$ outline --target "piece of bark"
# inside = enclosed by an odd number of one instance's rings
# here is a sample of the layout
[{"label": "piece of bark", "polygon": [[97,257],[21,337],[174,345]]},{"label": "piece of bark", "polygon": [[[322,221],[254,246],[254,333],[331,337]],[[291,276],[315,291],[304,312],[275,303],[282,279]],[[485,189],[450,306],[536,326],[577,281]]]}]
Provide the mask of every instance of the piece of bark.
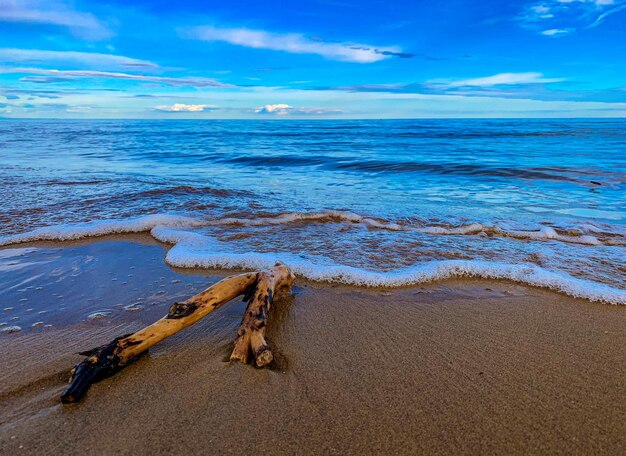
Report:
[{"label": "piece of bark", "polygon": [[246,363],[251,352],[254,357],[256,366],[261,367],[269,365],[273,359],[273,353],[265,339],[265,333],[268,320],[268,314],[275,296],[279,293],[290,288],[295,277],[287,267],[278,264],[268,271],[259,272],[254,287],[250,288],[244,299],[248,301],[248,305],[237,334],[230,360]]},{"label": "piece of bark", "polygon": [[[71,383],[61,397],[62,403],[69,403],[78,402],[84,395],[92,384],[110,376],[114,374],[138,357],[152,346],[186,327],[191,325],[229,301],[242,294],[248,295],[254,287],[260,273],[253,272],[225,278],[202,292],[182,302],[176,303],[171,306],[167,315],[149,326],[132,334],[119,337],[107,344],[79,354],[89,357],[77,365],[72,371]],[[288,270],[284,265],[280,267]]]}]

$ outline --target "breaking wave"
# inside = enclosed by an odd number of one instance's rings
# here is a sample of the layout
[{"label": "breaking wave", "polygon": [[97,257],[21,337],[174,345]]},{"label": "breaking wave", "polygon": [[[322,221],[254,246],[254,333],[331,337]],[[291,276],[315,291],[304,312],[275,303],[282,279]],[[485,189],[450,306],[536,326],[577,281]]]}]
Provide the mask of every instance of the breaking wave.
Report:
[{"label": "breaking wave", "polygon": [[514,239],[540,241],[550,240],[585,245],[626,245],[626,233],[607,230],[591,224],[582,224],[570,230],[559,230],[549,226],[542,226],[533,230],[512,229],[496,225],[477,223],[454,226],[438,225],[422,226],[406,222],[399,223],[361,215],[347,211],[332,210],[312,212],[290,212],[263,216],[245,217],[227,217],[211,219],[202,219],[166,214],[157,214],[128,219],[122,219],[45,227],[24,233],[0,237],[0,246],[4,245],[34,241],[51,240],[69,240],[92,236],[99,236],[107,234],[142,232],[148,231],[157,226],[178,227],[227,226],[264,226],[288,224],[300,222],[325,223],[342,223],[363,225],[373,229],[393,231],[416,231],[432,235],[461,236],[484,235],[505,237]]},{"label": "breaking wave", "polygon": [[263,226],[303,222],[360,224],[369,228],[393,231],[416,230],[427,234],[448,236],[486,234],[526,240],[553,240],[590,246],[602,245],[598,235],[618,239],[621,233],[608,233],[592,225],[578,227],[578,231],[565,234],[547,226],[537,231],[507,230],[488,225],[476,224],[454,227],[430,226],[424,227],[395,223],[342,211],[325,211],[308,213],[286,213],[273,216],[250,218],[199,219],[174,215],[153,215],[130,219],[91,222],[73,225],[62,225],[37,229],[29,232],[0,238],[0,246],[35,241],[61,241],[119,233],[150,232],[155,239],[172,245],[166,256],[166,262],[173,266],[187,268],[255,269],[268,267],[278,260],[290,266],[296,274],[309,280],[370,287],[400,287],[458,277],[471,277],[510,280],[529,285],[551,289],[571,296],[613,304],[626,304],[626,290],[589,280],[578,278],[561,271],[548,270],[536,264],[525,262],[508,263],[475,259],[421,261],[409,266],[380,271],[341,264],[322,255],[303,255],[286,252],[235,252],[231,243],[219,241],[211,236],[193,230],[200,227],[227,225]]},{"label": "breaking wave", "polygon": [[405,222],[401,223],[387,221],[383,219],[367,217],[347,211],[320,211],[318,212],[292,212],[269,216],[246,218],[222,218],[206,224],[213,225],[261,226],[287,224],[296,222],[341,223],[361,224],[372,228],[393,231],[409,231],[414,230],[422,233],[436,235],[477,235],[482,234],[524,240],[533,240],[537,241],[550,240],[585,245],[626,245],[626,236],[622,233],[604,230],[599,227],[589,224],[580,225],[573,229],[565,230],[558,230],[549,226],[542,226],[534,230],[521,230],[479,223],[456,226],[444,226],[440,225],[426,226],[420,226]]}]

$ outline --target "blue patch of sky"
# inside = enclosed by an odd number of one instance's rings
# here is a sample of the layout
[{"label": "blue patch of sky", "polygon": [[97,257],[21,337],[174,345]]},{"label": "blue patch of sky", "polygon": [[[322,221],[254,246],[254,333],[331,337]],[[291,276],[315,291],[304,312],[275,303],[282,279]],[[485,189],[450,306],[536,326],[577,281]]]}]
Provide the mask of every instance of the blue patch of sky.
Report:
[{"label": "blue patch of sky", "polygon": [[[341,0],[200,2],[192,1],[126,1],[0,0],[0,117],[263,118],[532,117],[618,117],[626,115],[626,0],[471,1],[421,1]],[[59,103],[50,106],[51,96]]]}]

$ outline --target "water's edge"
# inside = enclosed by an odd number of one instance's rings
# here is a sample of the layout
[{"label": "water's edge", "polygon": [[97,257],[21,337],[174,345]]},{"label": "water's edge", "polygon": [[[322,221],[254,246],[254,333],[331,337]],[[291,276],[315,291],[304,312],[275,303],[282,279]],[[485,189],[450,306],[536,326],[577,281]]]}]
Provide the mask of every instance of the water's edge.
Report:
[{"label": "water's edge", "polygon": [[[228,243],[222,242],[192,230],[196,227],[214,224],[242,224],[245,220],[229,219],[210,221],[172,215],[153,215],[129,219],[101,221],[72,225],[62,225],[43,228],[20,234],[0,237],[0,246],[8,247],[26,242],[43,241],[66,241],[113,234],[130,233],[149,233],[155,240],[172,245],[165,260],[169,265],[182,268],[230,269],[258,269],[270,267],[277,261],[287,264],[298,276],[312,281],[338,283],[355,286],[392,288],[408,286],[448,279],[466,277],[509,280],[527,285],[550,289],[570,296],[609,304],[626,305],[626,290],[589,280],[574,277],[562,271],[552,271],[528,262],[510,263],[480,260],[437,260],[418,262],[409,266],[382,271],[346,265],[321,256],[297,254],[293,252],[240,252],[234,251]],[[407,229],[397,224],[337,211],[331,213],[316,213],[307,217],[315,220],[324,217],[344,218],[345,223],[362,223],[376,229],[391,230]],[[283,214],[265,221],[254,220],[249,223],[291,223],[295,216]],[[560,242],[571,242],[568,238],[561,239],[540,234],[526,237],[531,240],[544,239]],[[475,230],[460,230],[460,234],[473,233]],[[597,245],[593,242],[580,242],[584,245]],[[308,216],[299,216],[300,221]]]}]

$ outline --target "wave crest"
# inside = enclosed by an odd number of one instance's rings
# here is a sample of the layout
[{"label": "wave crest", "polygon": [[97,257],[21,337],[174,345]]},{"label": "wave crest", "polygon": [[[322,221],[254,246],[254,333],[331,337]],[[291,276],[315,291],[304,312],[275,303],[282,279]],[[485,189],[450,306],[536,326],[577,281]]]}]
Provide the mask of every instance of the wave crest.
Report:
[{"label": "wave crest", "polygon": [[[156,240],[174,245],[166,254],[166,261],[172,266],[188,268],[192,267],[238,269],[252,269],[263,268],[273,265],[276,260],[286,263],[300,276],[313,281],[334,282],[357,286],[380,287],[400,287],[458,277],[473,277],[510,280],[529,285],[551,289],[572,296],[605,303],[626,305],[626,291],[603,284],[570,276],[563,272],[550,271],[534,264],[523,262],[512,264],[474,259],[460,260],[427,261],[388,271],[375,271],[336,263],[326,257],[309,255],[305,256],[284,252],[262,253],[256,252],[234,253],[230,245],[189,229],[216,224],[276,224],[310,220],[358,223],[377,229],[398,230],[412,229],[411,227],[369,218],[348,212],[332,211],[313,213],[288,213],[273,217],[250,219],[230,219],[207,220],[171,215],[153,215],[132,219],[103,221],[43,228],[20,234],[0,238],[0,245],[47,240],[71,240],[92,236],[99,236],[116,233],[150,232]],[[455,228],[429,227],[438,234],[448,235],[461,234],[473,234],[487,230],[485,225],[475,224]],[[564,236],[553,230],[540,230],[532,237],[552,239],[555,235]],[[529,232],[514,232],[522,236],[527,236]]]}]

